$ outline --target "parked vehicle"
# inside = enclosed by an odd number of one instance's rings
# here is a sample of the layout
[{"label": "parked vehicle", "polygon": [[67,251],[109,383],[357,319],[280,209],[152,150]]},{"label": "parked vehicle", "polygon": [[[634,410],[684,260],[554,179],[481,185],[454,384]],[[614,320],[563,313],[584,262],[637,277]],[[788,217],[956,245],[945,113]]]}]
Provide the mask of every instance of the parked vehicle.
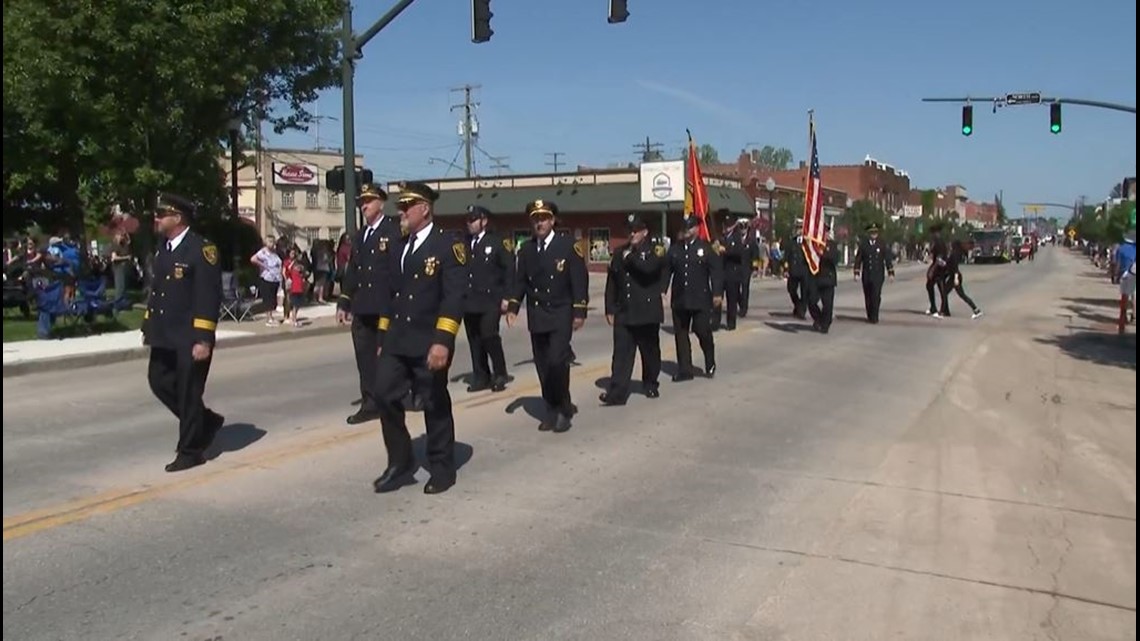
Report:
[{"label": "parked vehicle", "polygon": [[1007,263],[1012,258],[1010,251],[1011,247],[1010,238],[1003,229],[991,229],[989,230],[978,230],[970,232],[970,238],[972,243],[971,262],[978,263]]}]

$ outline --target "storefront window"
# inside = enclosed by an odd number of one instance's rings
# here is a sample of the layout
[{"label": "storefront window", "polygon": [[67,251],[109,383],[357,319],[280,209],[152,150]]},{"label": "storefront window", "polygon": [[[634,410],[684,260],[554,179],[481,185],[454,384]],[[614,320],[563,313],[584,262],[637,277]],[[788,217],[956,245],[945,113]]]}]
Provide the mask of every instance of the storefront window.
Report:
[{"label": "storefront window", "polygon": [[609,229],[597,228],[589,230],[589,260],[592,262],[607,262],[611,259],[610,246],[610,234]]}]

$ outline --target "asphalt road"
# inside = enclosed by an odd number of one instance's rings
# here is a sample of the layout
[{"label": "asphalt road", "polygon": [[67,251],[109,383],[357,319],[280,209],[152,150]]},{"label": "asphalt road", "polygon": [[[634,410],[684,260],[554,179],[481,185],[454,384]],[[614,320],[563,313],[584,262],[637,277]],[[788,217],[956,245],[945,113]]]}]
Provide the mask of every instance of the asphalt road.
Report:
[{"label": "asphalt road", "polygon": [[[595,399],[608,368],[610,335],[599,312],[577,336],[573,391],[581,412],[566,435],[537,432],[537,388],[523,329],[505,331],[513,384],[506,394],[466,394],[460,382],[453,386],[462,461],[458,485],[445,495],[425,497],[416,486],[378,497],[369,485],[385,463],[378,425],[344,426],[357,385],[346,335],[224,350],[211,373],[208,402],[229,419],[210,464],[176,476],[161,472],[172,456],[177,426],[148,394],[143,361],[4,380],[4,637],[14,639],[532,639],[1119,639],[1135,637],[1135,343],[1131,369],[1083,361],[1039,340],[1066,326],[1053,312],[1059,288],[1076,288],[1077,260],[1052,249],[1032,264],[968,268],[967,287],[988,314],[971,322],[958,301],[953,319],[927,319],[919,272],[911,270],[886,290],[882,325],[863,324],[860,288],[845,279],[837,298],[838,318],[830,336],[816,335],[786,315],[787,297],[768,284],[753,290],[753,312],[735,333],[718,333],[718,379],[662,385],[662,399],[635,398],[624,408],[598,408]],[[1132,394],[1085,390],[1090,409],[1070,416],[1078,400],[1048,401],[1063,369],[1075,381],[1103,380]],[[453,377],[463,374],[467,348],[461,345]]]}]

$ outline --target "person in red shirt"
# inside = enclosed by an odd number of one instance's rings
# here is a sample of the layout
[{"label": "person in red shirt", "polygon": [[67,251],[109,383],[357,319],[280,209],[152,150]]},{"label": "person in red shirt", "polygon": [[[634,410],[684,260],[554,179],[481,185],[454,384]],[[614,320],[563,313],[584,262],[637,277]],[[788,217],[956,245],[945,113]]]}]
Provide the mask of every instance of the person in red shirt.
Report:
[{"label": "person in red shirt", "polygon": [[296,327],[300,326],[298,319],[298,310],[302,304],[306,286],[306,275],[304,266],[300,258],[299,248],[294,247],[290,250],[288,258],[283,265],[283,279],[287,284],[290,301],[289,321]]}]

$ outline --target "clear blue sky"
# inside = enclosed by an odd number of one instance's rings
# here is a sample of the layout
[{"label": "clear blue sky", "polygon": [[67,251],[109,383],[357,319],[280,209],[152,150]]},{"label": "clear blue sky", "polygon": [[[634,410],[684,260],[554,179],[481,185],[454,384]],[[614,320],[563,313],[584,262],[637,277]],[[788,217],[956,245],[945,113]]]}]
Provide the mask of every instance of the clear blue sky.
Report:
[{"label": "clear blue sky", "polygon": [[[448,89],[466,83],[479,84],[479,171],[490,174],[488,156],[506,156],[514,172],[547,171],[545,152],[563,151],[562,162],[598,165],[635,160],[634,144],[648,137],[664,144],[667,156],[677,156],[689,127],[698,143],[714,144],[723,159],[733,159],[748,142],[790,147],[798,162],[806,153],[806,110],[815,109],[822,164],[857,164],[868,154],[909,172],[916,188],[963,183],[974,199],[987,200],[1002,189],[1011,215],[1020,215],[1019,201],[1073,202],[1080,194],[1099,200],[1125,175],[1135,175],[1137,125],[1133,114],[1066,105],[1062,135],[1050,135],[1046,106],[1007,107],[993,114],[988,104],[976,105],[973,137],[961,136],[959,105],[921,103],[922,96],[1003,95],[1012,91],[1040,91],[1047,95],[1136,104],[1136,7],[1130,0],[962,0],[952,3],[887,0],[629,0],[630,19],[622,25],[606,24],[607,0],[493,0],[493,40],[477,45],[470,42],[469,0],[419,0],[368,45],[356,75],[356,147],[381,179],[438,177],[450,170],[431,156],[462,164],[456,128],[459,116],[447,108],[462,98]],[[327,119],[318,127],[321,146],[341,146],[341,95],[338,89],[323,96],[317,108]],[[391,6],[391,0],[358,1],[354,20],[361,32]],[[273,143],[310,148],[318,142],[317,128],[273,138]]]}]

